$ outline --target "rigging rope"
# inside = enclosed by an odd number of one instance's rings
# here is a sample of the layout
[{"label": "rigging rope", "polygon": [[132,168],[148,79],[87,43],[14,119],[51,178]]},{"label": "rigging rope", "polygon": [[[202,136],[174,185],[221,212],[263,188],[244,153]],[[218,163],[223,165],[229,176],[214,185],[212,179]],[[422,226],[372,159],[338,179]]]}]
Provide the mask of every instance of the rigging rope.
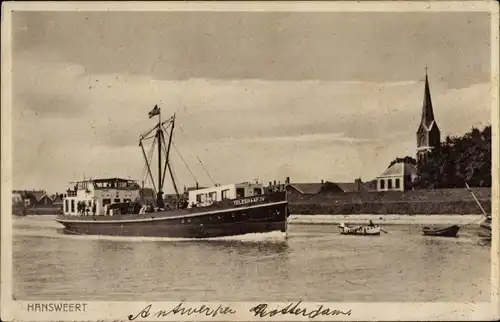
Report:
[{"label": "rigging rope", "polygon": [[[151,180],[153,179],[148,176],[149,172],[148,171],[148,164],[151,164],[152,159],[154,151],[154,145],[155,147],[156,138],[152,143],[150,147],[150,149],[147,155],[146,154],[147,159],[146,162],[147,162],[144,166],[143,170],[141,174],[141,178],[144,178],[146,183]],[[154,182],[152,182],[151,183],[154,187]]]},{"label": "rigging rope", "polygon": [[198,182],[197,178],[196,178],[191,170],[182,156],[180,152],[174,143],[171,144],[174,146],[174,147],[179,156],[188,170],[190,174],[196,183]]},{"label": "rigging rope", "polygon": [[[196,154],[192,148],[190,149],[197,158],[199,162],[203,168],[205,172],[211,181],[214,186],[215,184],[215,183],[213,179],[198,156]],[[178,126],[184,134],[186,134],[185,133],[183,129],[182,125],[179,124]]]},{"label": "rigging rope", "polygon": [[[198,181],[194,174],[193,173],[185,160],[177,147],[173,141],[172,140],[172,145],[176,151],[182,161],[190,174],[196,183],[198,183]],[[173,167],[171,163],[172,172],[173,171]]]},{"label": "rigging rope", "polygon": [[198,156],[197,158],[198,160],[201,165],[205,171],[205,172],[210,179],[213,185],[215,186],[215,182],[214,181],[205,167],[202,162],[199,158]]}]

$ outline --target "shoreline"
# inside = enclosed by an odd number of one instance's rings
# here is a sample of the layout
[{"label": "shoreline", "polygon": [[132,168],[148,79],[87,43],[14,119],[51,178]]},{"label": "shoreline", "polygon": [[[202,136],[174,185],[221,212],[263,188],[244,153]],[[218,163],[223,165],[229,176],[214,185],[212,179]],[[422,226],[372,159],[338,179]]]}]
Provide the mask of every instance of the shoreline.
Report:
[{"label": "shoreline", "polygon": [[346,224],[367,224],[371,219],[375,224],[386,225],[450,225],[454,224],[461,225],[469,224],[473,225],[476,224],[478,225],[484,217],[483,215],[392,215],[365,214],[345,215],[301,215],[291,214],[287,222],[292,225],[337,225],[342,222]]}]

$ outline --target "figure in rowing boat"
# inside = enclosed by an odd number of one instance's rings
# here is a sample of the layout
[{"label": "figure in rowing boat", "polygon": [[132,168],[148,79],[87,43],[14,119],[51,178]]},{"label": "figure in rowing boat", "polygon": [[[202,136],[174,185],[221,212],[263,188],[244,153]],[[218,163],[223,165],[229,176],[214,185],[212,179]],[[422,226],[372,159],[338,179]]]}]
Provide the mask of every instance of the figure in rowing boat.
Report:
[{"label": "figure in rowing boat", "polygon": [[380,235],[380,231],[381,231],[380,227],[376,225],[370,220],[368,225],[364,226],[354,227],[350,227],[344,223],[342,221],[339,225],[339,230],[341,234],[346,235]]}]

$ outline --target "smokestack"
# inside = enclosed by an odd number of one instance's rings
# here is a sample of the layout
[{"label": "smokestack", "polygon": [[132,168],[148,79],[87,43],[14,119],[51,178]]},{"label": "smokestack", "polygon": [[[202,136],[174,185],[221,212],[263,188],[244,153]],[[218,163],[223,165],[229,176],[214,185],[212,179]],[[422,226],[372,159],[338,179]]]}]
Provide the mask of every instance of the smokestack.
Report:
[{"label": "smokestack", "polygon": [[273,181],[274,185],[276,185],[276,180]]},{"label": "smokestack", "polygon": [[269,186],[272,186],[272,182],[270,180],[269,182]]},{"label": "smokestack", "polygon": [[321,183],[324,183],[324,181],[325,180],[321,179]]},{"label": "smokestack", "polygon": [[290,184],[290,177],[286,177],[285,184],[288,184],[286,185]]}]

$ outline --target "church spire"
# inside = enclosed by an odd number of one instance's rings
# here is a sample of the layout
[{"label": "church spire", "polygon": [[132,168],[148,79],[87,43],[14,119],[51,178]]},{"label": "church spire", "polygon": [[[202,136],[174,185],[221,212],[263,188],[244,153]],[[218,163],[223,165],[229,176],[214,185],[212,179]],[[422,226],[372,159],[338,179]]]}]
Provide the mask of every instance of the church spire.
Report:
[{"label": "church spire", "polygon": [[425,72],[425,85],[424,96],[422,112],[422,124],[429,128],[432,124],[434,120],[434,116],[432,103],[429,84],[427,71],[427,67],[426,65]]},{"label": "church spire", "polygon": [[434,116],[429,84],[427,70],[427,65],[425,71],[425,80],[424,97],[422,109],[422,116],[420,124],[417,131],[417,159],[419,163],[427,158],[427,154],[432,150],[440,146],[440,131],[436,123]]}]

